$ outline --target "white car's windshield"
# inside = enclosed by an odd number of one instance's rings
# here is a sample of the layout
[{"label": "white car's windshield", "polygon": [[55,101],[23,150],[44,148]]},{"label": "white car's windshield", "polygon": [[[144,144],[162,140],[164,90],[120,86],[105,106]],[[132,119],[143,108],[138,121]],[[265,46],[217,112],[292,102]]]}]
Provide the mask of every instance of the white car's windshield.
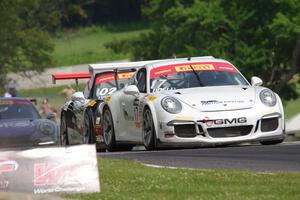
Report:
[{"label": "white car's windshield", "polygon": [[210,63],[208,64],[199,64],[195,64],[183,65],[173,65],[158,67],[151,70],[150,81],[150,92],[157,92],[165,90],[173,90],[177,89],[197,87],[212,86],[240,85],[248,85],[248,83],[234,67],[225,63],[223,65],[219,63],[214,65]]}]

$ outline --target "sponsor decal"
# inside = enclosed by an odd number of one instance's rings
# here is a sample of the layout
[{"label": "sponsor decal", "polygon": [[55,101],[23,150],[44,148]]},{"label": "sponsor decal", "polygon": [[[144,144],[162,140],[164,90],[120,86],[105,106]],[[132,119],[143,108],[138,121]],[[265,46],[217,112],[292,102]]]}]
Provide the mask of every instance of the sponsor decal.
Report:
[{"label": "sponsor decal", "polygon": [[114,79],[114,74],[104,74],[106,75],[98,76],[95,83],[98,84],[109,82],[114,81],[115,77]]},{"label": "sponsor decal", "polygon": [[1,161],[0,159],[0,191],[17,192],[21,192],[39,194],[58,192],[63,192],[74,193],[78,192],[82,193],[91,192],[100,192],[100,187],[98,169],[95,147],[94,145],[79,145],[81,146],[68,147],[66,148],[62,147],[40,148],[24,150],[0,152],[0,158],[7,157],[12,159]]},{"label": "sponsor decal", "polygon": [[3,100],[5,101],[0,101],[0,105],[10,105],[15,104],[13,103],[15,102],[11,101]]},{"label": "sponsor decal", "polygon": [[176,90],[176,88],[168,87],[164,87],[166,88],[159,88],[153,89],[153,92],[168,91],[169,90]]},{"label": "sponsor decal", "polygon": [[214,66],[211,64],[197,64],[195,65],[187,65],[179,66],[175,67],[176,72],[182,72],[193,71],[193,69],[196,71],[212,70],[215,70]]},{"label": "sponsor decal", "polygon": [[17,100],[2,100],[0,101],[0,105],[29,105],[30,107],[31,103],[29,102],[24,100],[20,100],[16,99]]},{"label": "sponsor decal", "polygon": [[112,97],[113,96],[108,96],[105,98],[105,102],[108,103],[111,101]]},{"label": "sponsor decal", "polygon": [[155,96],[149,96],[148,98],[149,100],[154,102],[155,100],[156,102],[157,97]]},{"label": "sponsor decal", "polygon": [[206,117],[202,120],[199,121],[202,122],[206,124],[207,126],[218,125],[227,125],[238,124],[242,124],[247,123],[247,119],[246,117],[232,118],[216,119],[210,119],[207,117]]},{"label": "sponsor decal", "polygon": [[176,72],[174,68],[174,66],[167,66],[163,67],[159,67],[151,70],[150,77],[151,79],[157,77],[167,75],[169,74],[176,73]]},{"label": "sponsor decal", "polygon": [[34,123],[32,122],[2,122],[4,123],[0,123],[0,128],[9,128],[13,127],[15,128],[30,127],[30,126],[33,127],[34,125]]},{"label": "sponsor decal", "polygon": [[135,72],[130,72],[126,73],[119,73],[118,75],[118,79],[122,80],[123,79],[128,79],[132,77],[134,73]]},{"label": "sponsor decal", "polygon": [[[115,76],[112,72],[111,74],[105,74],[97,77],[96,82],[94,83],[99,84],[109,82],[111,82],[115,80]],[[124,73],[118,73],[117,78],[118,76],[118,80],[128,79],[132,77],[134,73],[135,72],[126,72]]]},{"label": "sponsor decal", "polygon": [[64,170],[69,170],[67,169],[62,168],[64,167],[58,166],[57,167],[53,164],[49,163],[36,163],[38,164],[34,164],[34,186],[50,186],[57,185],[62,177]]},{"label": "sponsor decal", "polygon": [[84,182],[80,178],[81,174],[80,173],[80,164],[73,164],[69,165],[66,163],[57,164],[49,162],[50,163],[44,162],[46,163],[38,163],[34,164],[34,194],[39,194],[55,192],[75,191],[78,192],[84,190]]},{"label": "sponsor decal", "polygon": [[164,85],[167,81],[166,79],[163,79],[159,80],[153,80],[151,84],[151,89],[153,92],[164,91],[170,90],[174,90],[177,88],[169,87],[165,87]]},{"label": "sponsor decal", "polygon": [[[179,72],[187,72],[195,70],[196,71],[208,71],[212,70],[219,71],[223,71],[235,73],[238,73],[237,69],[232,65],[230,63],[222,62],[200,62],[202,63],[197,62],[196,63],[184,64],[179,64],[163,66],[152,69],[150,74],[150,78],[153,79],[153,78],[161,76]],[[191,68],[192,65],[193,69]]]},{"label": "sponsor decal", "polygon": [[0,174],[4,173],[5,172],[12,172],[17,170],[18,168],[18,163],[16,161],[12,160],[3,160],[5,161],[0,161]]},{"label": "sponsor decal", "polygon": [[91,107],[92,107],[98,102],[94,100],[90,102],[89,105]]},{"label": "sponsor decal", "polygon": [[215,100],[208,100],[206,101],[201,101],[202,106],[210,105],[225,104],[233,104],[237,103],[235,104],[241,103],[245,103],[245,101],[241,100],[227,100],[223,101]]}]

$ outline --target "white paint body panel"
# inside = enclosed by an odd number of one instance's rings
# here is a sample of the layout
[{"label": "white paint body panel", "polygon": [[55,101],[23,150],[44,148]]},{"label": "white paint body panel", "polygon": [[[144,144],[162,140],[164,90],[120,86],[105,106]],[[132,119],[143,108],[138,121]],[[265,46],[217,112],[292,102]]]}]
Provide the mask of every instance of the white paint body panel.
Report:
[{"label": "white paint body panel", "polygon": [[[182,59],[170,60],[163,62],[148,63],[145,67],[147,71],[147,93],[140,93],[137,97],[125,94],[122,90],[115,92],[111,97],[110,101],[106,102],[104,106],[111,110],[114,123],[116,141],[121,142],[142,143],[142,136],[143,112],[146,106],[151,110],[156,131],[156,136],[160,143],[176,146],[182,144],[185,146],[193,145],[214,144],[224,144],[257,141],[279,140],[284,138],[284,112],[280,98],[276,93],[277,102],[275,106],[271,107],[267,106],[261,102],[259,94],[265,87],[246,85],[248,86],[239,86],[235,85],[229,86],[221,86],[199,87],[182,89],[152,93],[149,92],[150,84],[150,70],[158,66],[171,64],[182,63]],[[166,125],[173,120],[189,121],[189,123],[198,124],[202,126],[203,130],[203,134],[198,134],[194,137],[179,137],[175,135],[172,137],[165,137],[165,133],[174,133],[174,126]],[[218,138],[209,136],[207,128],[221,128],[237,126],[243,126],[245,125],[252,125],[253,127],[250,133],[244,136],[226,137]],[[182,105],[182,111],[177,114],[172,114],[164,110],[161,105],[161,99],[167,96],[171,96],[179,100]],[[273,115],[278,117],[278,126],[276,130],[267,132],[262,132],[260,128],[261,123],[258,123],[262,118],[269,115]],[[246,123],[213,124],[198,122],[205,119],[227,119],[231,120],[234,118],[246,118]],[[192,58],[192,61],[203,62],[229,62],[224,60],[211,58]]]}]

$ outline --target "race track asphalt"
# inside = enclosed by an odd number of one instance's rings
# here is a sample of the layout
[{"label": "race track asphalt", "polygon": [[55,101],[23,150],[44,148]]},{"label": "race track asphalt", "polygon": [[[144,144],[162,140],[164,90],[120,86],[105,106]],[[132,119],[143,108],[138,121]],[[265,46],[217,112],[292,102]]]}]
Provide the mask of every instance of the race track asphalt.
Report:
[{"label": "race track asphalt", "polygon": [[154,165],[158,167],[160,166],[171,167],[196,168],[211,169],[238,169],[265,172],[277,172],[296,171],[300,171],[300,142],[290,142],[277,145],[264,146],[260,145],[245,145],[225,147],[211,148],[184,149],[174,150],[147,151],[137,150],[126,152],[110,152],[98,153],[99,157],[107,158],[136,160],[146,164]]}]

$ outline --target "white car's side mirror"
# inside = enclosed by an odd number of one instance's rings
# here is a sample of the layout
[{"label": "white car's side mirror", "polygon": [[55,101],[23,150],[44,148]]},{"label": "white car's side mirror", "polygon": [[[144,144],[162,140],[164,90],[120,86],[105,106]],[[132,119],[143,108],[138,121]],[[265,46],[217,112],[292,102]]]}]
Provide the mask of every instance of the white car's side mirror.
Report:
[{"label": "white car's side mirror", "polygon": [[73,93],[71,98],[74,102],[74,100],[80,100],[78,101],[82,100],[81,101],[85,100],[85,98],[83,92],[75,92],[74,95]]},{"label": "white car's side mirror", "polygon": [[139,91],[136,85],[131,85],[127,86],[124,90],[124,93],[128,95],[132,95],[135,96],[139,94]]},{"label": "white car's side mirror", "polygon": [[253,76],[251,79],[251,85],[254,86],[261,86],[263,83],[262,79],[258,78],[260,77]]}]

